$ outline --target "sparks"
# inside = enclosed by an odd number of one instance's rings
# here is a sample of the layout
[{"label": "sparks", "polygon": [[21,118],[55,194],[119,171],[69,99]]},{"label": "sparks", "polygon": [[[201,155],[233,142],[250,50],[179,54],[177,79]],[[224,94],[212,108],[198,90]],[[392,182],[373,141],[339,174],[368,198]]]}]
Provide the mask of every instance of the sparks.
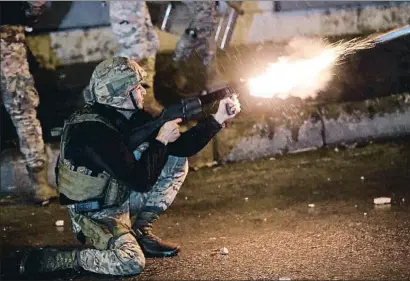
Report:
[{"label": "sparks", "polygon": [[368,40],[352,40],[344,43],[340,42],[332,45],[321,42],[306,40],[295,41],[290,43],[290,47],[295,52],[303,53],[303,58],[296,58],[293,56],[280,57],[275,63],[270,64],[265,73],[257,77],[251,78],[247,81],[251,95],[259,97],[270,98],[275,97],[285,99],[292,95],[304,99],[308,97],[315,97],[319,91],[325,88],[332,78],[334,66],[342,59],[346,56],[360,49],[368,48],[372,46]]}]

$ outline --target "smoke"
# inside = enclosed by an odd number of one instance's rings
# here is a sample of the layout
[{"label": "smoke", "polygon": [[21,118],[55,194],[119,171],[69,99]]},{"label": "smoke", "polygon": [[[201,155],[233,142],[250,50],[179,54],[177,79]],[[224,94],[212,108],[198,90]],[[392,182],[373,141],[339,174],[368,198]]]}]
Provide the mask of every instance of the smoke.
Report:
[{"label": "smoke", "polygon": [[345,42],[341,41],[331,44],[323,40],[304,38],[295,38],[289,42],[285,48],[284,55],[278,58],[276,62],[270,64],[265,73],[248,81],[251,94],[255,96],[268,98],[275,97],[285,99],[291,96],[303,99],[310,98],[316,98],[319,92],[325,90],[327,86],[331,81],[335,73],[335,66],[339,64],[345,57],[361,49],[366,49],[372,47],[373,43],[368,39],[360,40],[356,39]]}]

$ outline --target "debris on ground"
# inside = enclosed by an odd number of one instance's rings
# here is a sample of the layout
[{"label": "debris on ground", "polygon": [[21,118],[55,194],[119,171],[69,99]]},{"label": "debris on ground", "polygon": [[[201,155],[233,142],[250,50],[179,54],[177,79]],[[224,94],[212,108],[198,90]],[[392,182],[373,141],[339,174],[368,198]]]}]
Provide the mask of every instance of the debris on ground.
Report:
[{"label": "debris on ground", "polygon": [[378,205],[375,205],[374,208],[378,210],[391,210],[391,204],[382,204]]},{"label": "debris on ground", "polygon": [[387,197],[377,197],[379,198],[374,198],[374,204],[379,205],[386,204],[390,204],[391,202],[391,198]]},{"label": "debris on ground", "polygon": [[364,180],[364,176],[361,176],[361,180]]},{"label": "debris on ground", "polygon": [[211,171],[216,172],[222,169],[222,167],[220,166],[218,166],[212,169],[214,170]]},{"label": "debris on ground", "polygon": [[58,220],[55,222],[55,226],[64,226],[64,220]]},{"label": "debris on ground", "polygon": [[51,202],[48,200],[44,201],[40,204],[43,206],[47,205]]},{"label": "debris on ground", "polygon": [[218,162],[216,161],[210,161],[206,163],[205,166],[209,168],[214,166],[218,165]]},{"label": "debris on ground", "polygon": [[315,207],[315,204],[309,204],[307,205],[311,208]]},{"label": "debris on ground", "polygon": [[220,254],[223,255],[227,255],[229,252],[227,248],[224,247],[220,249]]},{"label": "debris on ground", "polygon": [[250,198],[246,197],[243,199],[247,202],[249,199]]},{"label": "debris on ground", "polygon": [[290,281],[291,279],[287,277],[280,277],[279,280],[282,281]]}]

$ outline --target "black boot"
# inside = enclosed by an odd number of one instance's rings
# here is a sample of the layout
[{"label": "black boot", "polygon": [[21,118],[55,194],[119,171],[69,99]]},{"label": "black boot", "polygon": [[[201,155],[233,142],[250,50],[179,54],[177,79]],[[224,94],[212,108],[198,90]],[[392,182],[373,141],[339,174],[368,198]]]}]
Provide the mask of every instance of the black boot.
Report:
[{"label": "black boot", "polygon": [[173,243],[164,241],[159,238],[152,233],[152,225],[159,217],[156,213],[144,212],[139,214],[133,226],[133,229],[136,235],[137,242],[138,242],[143,252],[146,257],[169,257],[177,255],[180,250],[180,246]]},{"label": "black boot", "polygon": [[29,277],[40,276],[49,273],[65,271],[69,270],[76,271],[80,269],[78,265],[77,256],[78,250],[70,250],[48,249],[38,249],[32,250],[26,252],[20,262],[19,267],[19,272],[20,276],[25,277]]}]

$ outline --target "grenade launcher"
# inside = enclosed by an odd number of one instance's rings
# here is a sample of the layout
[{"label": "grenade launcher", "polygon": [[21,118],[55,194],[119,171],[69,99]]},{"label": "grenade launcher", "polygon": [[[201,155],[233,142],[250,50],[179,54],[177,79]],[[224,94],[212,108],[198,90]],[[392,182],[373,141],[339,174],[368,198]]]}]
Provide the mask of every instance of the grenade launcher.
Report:
[{"label": "grenade launcher", "polygon": [[[164,109],[159,117],[154,120],[132,130],[129,140],[130,146],[135,148],[143,142],[143,141],[167,122],[179,118],[181,118],[184,122],[197,119],[203,112],[203,106],[210,103],[224,99],[224,98],[239,94],[230,86],[228,86],[209,93],[205,95],[197,97],[192,97],[183,99],[179,102]],[[228,114],[231,115],[235,113],[231,111],[230,107],[227,104],[226,109]]]}]

